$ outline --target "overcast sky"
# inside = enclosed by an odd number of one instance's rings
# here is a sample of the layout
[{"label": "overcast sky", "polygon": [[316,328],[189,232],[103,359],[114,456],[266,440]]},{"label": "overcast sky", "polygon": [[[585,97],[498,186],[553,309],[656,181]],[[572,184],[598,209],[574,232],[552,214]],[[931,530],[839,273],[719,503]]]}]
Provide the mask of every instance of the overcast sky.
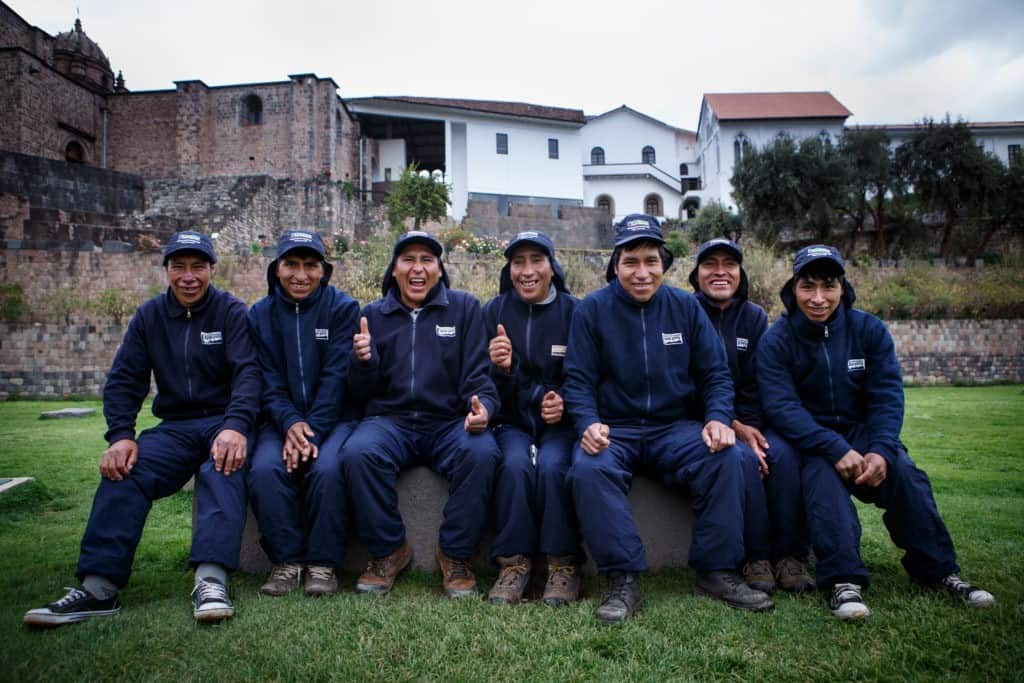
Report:
[{"label": "overcast sky", "polygon": [[123,70],[129,90],[170,89],[175,80],[199,79],[210,85],[285,80],[289,74],[312,72],[336,80],[341,96],[408,95],[517,101],[576,108],[595,115],[624,104],[673,125],[694,130],[703,92],[829,90],[854,114],[849,123],[908,123],[947,114],[973,121],[1024,120],[1024,0],[926,0],[768,1],[524,0],[504,3],[485,0],[309,0],[236,2],[224,0],[4,0],[28,22],[52,34],[71,29],[78,7],[85,32],[102,47],[115,71]]}]

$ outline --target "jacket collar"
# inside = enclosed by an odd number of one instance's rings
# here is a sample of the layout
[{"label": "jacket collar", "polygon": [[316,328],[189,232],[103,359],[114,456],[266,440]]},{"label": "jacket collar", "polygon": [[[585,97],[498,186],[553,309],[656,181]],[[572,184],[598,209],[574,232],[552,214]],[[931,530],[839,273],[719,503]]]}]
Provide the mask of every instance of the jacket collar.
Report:
[{"label": "jacket collar", "polygon": [[[397,311],[409,311],[408,307],[401,301],[399,289],[396,283],[389,288],[387,293],[383,299],[381,310],[383,314],[388,315]],[[443,280],[442,280],[429,292],[421,308],[425,308],[433,306],[438,306],[445,307],[449,305],[448,289]]]},{"label": "jacket collar", "polygon": [[815,340],[834,336],[844,329],[846,321],[846,306],[840,305],[829,319],[824,323],[815,322],[809,319],[797,308],[786,313],[786,315],[799,337]]},{"label": "jacket collar", "polygon": [[316,304],[323,294],[326,285],[322,284],[308,296],[300,301],[296,301],[290,298],[284,291],[280,284],[273,285],[273,296],[276,301],[290,309],[294,308],[297,303],[301,311],[307,310]]},{"label": "jacket collar", "polygon": [[213,285],[209,285],[208,289],[202,298],[192,306],[188,307],[183,306],[176,298],[168,286],[164,296],[164,301],[165,309],[170,317],[174,318],[183,317],[187,313],[198,314],[202,312],[209,306],[209,302],[213,299],[218,290]]},{"label": "jacket collar", "polygon": [[630,305],[637,308],[643,308],[656,302],[663,294],[664,289],[667,285],[663,282],[653,296],[646,302],[640,303],[626,291],[617,278],[614,278],[608,285],[615,296]]}]

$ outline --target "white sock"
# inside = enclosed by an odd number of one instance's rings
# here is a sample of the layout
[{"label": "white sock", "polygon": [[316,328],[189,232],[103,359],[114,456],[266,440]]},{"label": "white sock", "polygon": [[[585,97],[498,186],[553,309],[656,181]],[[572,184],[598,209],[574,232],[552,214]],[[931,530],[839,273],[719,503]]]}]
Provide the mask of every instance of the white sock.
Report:
[{"label": "white sock", "polygon": [[200,580],[208,579],[212,578],[217,580],[226,587],[227,585],[227,573],[223,566],[215,563],[200,563],[195,570],[195,583],[198,584]]},{"label": "white sock", "polygon": [[98,575],[86,575],[82,581],[82,587],[96,598],[100,600],[105,600],[115,596],[118,592],[117,586],[112,582],[106,578]]}]

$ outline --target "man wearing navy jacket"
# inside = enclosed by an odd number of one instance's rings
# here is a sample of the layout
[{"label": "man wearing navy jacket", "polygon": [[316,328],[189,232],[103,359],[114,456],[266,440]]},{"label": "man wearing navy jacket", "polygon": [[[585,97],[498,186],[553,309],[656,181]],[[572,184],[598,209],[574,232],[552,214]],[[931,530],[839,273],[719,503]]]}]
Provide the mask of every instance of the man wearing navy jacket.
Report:
[{"label": "man wearing navy jacket", "polygon": [[[77,574],[82,586],[70,589],[63,598],[25,614],[24,623],[31,626],[58,626],[120,611],[118,592],[129,580],[135,551],[153,500],[174,494],[195,474],[198,517],[194,526],[190,563],[195,569],[193,616],[199,621],[219,621],[235,613],[227,592],[227,572],[237,568],[247,506],[243,469],[247,454],[247,437],[258,411],[259,375],[243,302],[209,285],[216,259],[211,239],[194,231],[176,233],[165,247],[164,264],[170,284],[167,292],[144,303],[133,317],[115,357],[103,393],[103,406],[108,428],[105,437],[109,445],[100,462],[101,479],[81,545]],[[135,419],[148,393],[152,373],[158,389],[151,410],[162,422],[136,436]]]},{"label": "man wearing navy jacket", "polygon": [[746,586],[737,571],[744,560],[744,467],[757,468],[753,455],[735,446],[732,383],[724,347],[693,294],[662,284],[663,274],[673,262],[655,217],[634,213],[617,224],[614,250],[605,275],[610,284],[583,299],[572,321],[566,365],[564,399],[581,439],[568,475],[583,536],[600,572],[608,577],[608,588],[595,615],[604,622],[615,623],[630,618],[642,605],[637,576],[647,567],[627,495],[636,469],[655,470],[667,484],[686,488],[691,493],[696,519],[688,562],[698,571],[695,592],[738,608],[760,611],[774,607],[769,595]]},{"label": "man wearing navy jacket", "polygon": [[507,261],[500,274],[499,294],[486,305],[484,312],[490,343],[491,375],[497,385],[502,408],[494,420],[494,433],[502,454],[497,471],[494,498],[495,534],[490,553],[501,569],[488,597],[495,604],[518,604],[530,579],[533,554],[538,550],[547,556],[548,577],[542,601],[556,607],[576,600],[579,592],[578,526],[566,477],[576,436],[563,402],[563,361],[566,353],[570,322],[579,299],[570,295],[550,237],[542,233],[528,230],[513,237],[505,251]]},{"label": "man wearing navy jacket", "polygon": [[803,593],[814,589],[814,583],[808,572],[806,561],[807,544],[804,539],[799,457],[784,439],[763,424],[756,373],[756,354],[760,338],[767,328],[767,316],[765,310],[748,299],[748,277],[742,265],[743,255],[739,245],[725,238],[717,238],[704,243],[698,249],[695,266],[688,277],[697,297],[723,342],[727,355],[735,392],[734,401],[735,415],[732,424],[738,440],[757,456],[760,466],[760,476],[748,476],[745,512],[747,562],[743,570],[744,579],[751,587],[771,593],[776,582],[787,592]]},{"label": "man wearing navy jacket", "polygon": [[353,360],[348,385],[365,403],[365,416],[342,450],[343,472],[358,532],[373,558],[357,582],[356,591],[381,594],[389,592],[398,573],[411,564],[412,554],[397,505],[396,482],[399,471],[423,463],[448,478],[449,491],[436,554],[447,595],[454,598],[477,594],[476,580],[471,565],[487,522],[489,500],[499,453],[488,425],[499,406],[497,392],[490,377],[486,335],[481,306],[471,294],[451,289],[442,261],[442,245],[428,233],[413,230],[399,237],[382,284],[383,298],[364,307],[358,333],[353,337]]},{"label": "man wearing navy jacket", "polygon": [[345,545],[346,507],[339,450],[355,426],[356,411],[347,396],[346,386],[353,336],[358,329],[359,303],[328,283],[334,269],[327,261],[323,240],[313,231],[290,230],[281,234],[276,256],[267,269],[268,295],[253,306],[249,315],[262,374],[262,420],[248,476],[250,494],[265,549],[273,565],[269,580],[259,589],[264,595],[281,596],[298,587],[301,580],[306,594],[315,597],[337,592],[336,566],[342,561]]},{"label": "man wearing navy jacket", "polygon": [[845,277],[844,261],[835,247],[816,245],[803,248],[794,257],[793,275],[780,292],[787,311],[764,335],[758,354],[758,378],[762,403],[767,419],[803,456],[802,482],[811,541],[815,555],[817,587],[828,592],[831,613],[841,619],[862,619],[871,614],[861,595],[868,582],[868,572],[860,557],[860,524],[850,494],[884,509],[883,520],[894,543],[905,552],[902,562],[911,577],[925,585],[951,593],[973,607],[994,605],[993,595],[961,580],[952,541],[938,512],[927,475],[912,462],[899,438],[905,409],[901,372],[890,333],[879,319],[853,307],[856,293]]}]

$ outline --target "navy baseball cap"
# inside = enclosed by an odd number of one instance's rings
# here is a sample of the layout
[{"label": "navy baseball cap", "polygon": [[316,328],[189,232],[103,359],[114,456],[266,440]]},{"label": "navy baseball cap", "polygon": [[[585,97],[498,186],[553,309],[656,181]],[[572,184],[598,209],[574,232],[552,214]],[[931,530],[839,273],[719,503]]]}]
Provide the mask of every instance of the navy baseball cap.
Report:
[{"label": "navy baseball cap", "polygon": [[543,233],[538,231],[523,231],[513,237],[504,251],[504,255],[506,259],[510,258],[512,254],[517,248],[526,244],[531,244],[540,248],[548,255],[549,259],[554,258],[554,244],[550,237]]},{"label": "navy baseball cap", "polygon": [[174,234],[164,247],[164,253],[163,265],[166,266],[170,258],[175,254],[188,251],[198,253],[204,256],[209,263],[215,264],[217,260],[215,255],[213,243],[210,237],[195,231],[182,231]]},{"label": "navy baseball cap", "polygon": [[615,225],[615,239],[613,247],[618,247],[640,239],[652,240],[660,244],[664,243],[661,225],[654,217],[644,214],[629,214]]},{"label": "navy baseball cap", "polygon": [[794,257],[793,268],[793,273],[794,277],[798,276],[807,266],[814,262],[821,260],[827,260],[837,265],[841,274],[845,275],[845,267],[843,259],[840,253],[836,248],[831,246],[818,244],[805,247],[799,250]]},{"label": "navy baseball cap", "polygon": [[737,243],[725,238],[717,238],[706,241],[700,246],[696,255],[695,263],[699,265],[710,254],[715,251],[726,251],[736,259],[741,265],[743,260],[742,252]]},{"label": "navy baseball cap", "polygon": [[288,230],[283,233],[278,241],[276,257],[276,261],[291,251],[298,249],[306,249],[314,251],[320,256],[321,260],[326,260],[326,249],[322,239],[316,232],[299,230]]},{"label": "navy baseball cap", "polygon": [[443,247],[436,237],[424,231],[418,231],[414,230],[405,233],[400,236],[395,245],[393,251],[393,256],[397,256],[401,251],[411,244],[419,243],[428,247],[437,257],[441,257],[443,252]]}]

